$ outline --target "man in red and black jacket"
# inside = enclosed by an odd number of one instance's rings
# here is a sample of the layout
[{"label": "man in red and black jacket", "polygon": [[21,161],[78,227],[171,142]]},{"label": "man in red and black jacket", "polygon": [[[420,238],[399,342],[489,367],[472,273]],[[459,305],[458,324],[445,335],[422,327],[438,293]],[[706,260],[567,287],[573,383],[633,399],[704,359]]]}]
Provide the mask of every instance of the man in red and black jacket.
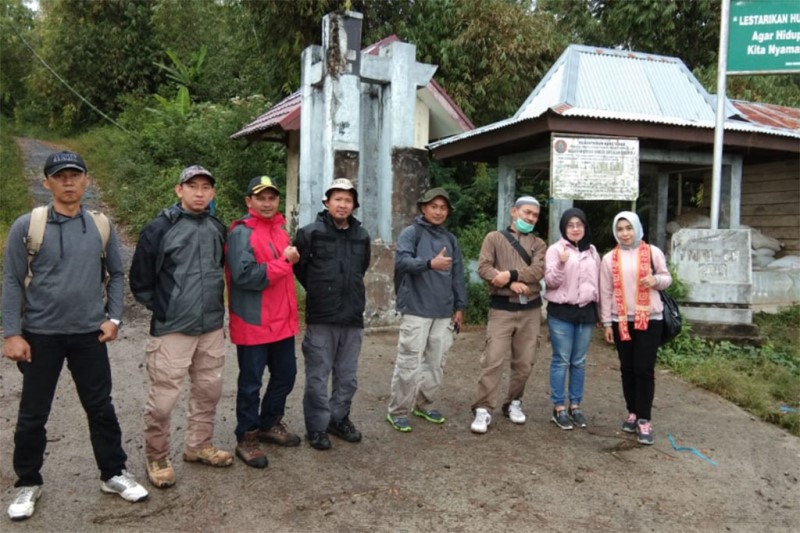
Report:
[{"label": "man in red and black jacket", "polygon": [[[227,243],[226,272],[228,282],[231,341],[236,344],[239,369],[236,405],[237,425],[235,431],[238,443],[235,454],[249,466],[263,469],[268,463],[266,455],[259,449],[258,441],[269,442],[284,446],[298,446],[301,438],[289,431],[283,420],[287,396],[293,389],[297,372],[294,337],[298,332],[297,305],[292,267],[300,259],[284,228],[285,220],[279,211],[280,191],[272,178],[262,175],[250,181],[245,199],[249,214],[232,224]],[[263,399],[259,399],[264,369],[269,368],[269,382]]]}]

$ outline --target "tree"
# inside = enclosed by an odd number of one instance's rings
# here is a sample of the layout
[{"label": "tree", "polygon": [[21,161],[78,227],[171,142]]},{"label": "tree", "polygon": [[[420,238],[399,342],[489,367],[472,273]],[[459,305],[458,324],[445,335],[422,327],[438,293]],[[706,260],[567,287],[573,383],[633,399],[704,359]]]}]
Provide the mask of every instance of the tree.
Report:
[{"label": "tree", "polygon": [[164,59],[154,39],[150,17],[155,0],[138,0],[134,2],[122,0],[45,0],[40,3],[44,19],[41,26],[42,40],[40,54],[52,69],[38,68],[30,86],[40,101],[48,103],[51,124],[59,124],[69,127],[97,122],[100,118],[55,77],[53,71],[61,77],[78,93],[102,111],[109,114],[120,111],[122,104],[119,96],[148,94],[156,88],[162,77],[155,63]]},{"label": "tree", "polygon": [[30,43],[36,39],[35,31],[34,13],[26,7],[22,0],[0,0],[0,113],[9,116],[13,115],[14,109],[27,93],[24,81],[31,73],[32,53],[25,43]]}]

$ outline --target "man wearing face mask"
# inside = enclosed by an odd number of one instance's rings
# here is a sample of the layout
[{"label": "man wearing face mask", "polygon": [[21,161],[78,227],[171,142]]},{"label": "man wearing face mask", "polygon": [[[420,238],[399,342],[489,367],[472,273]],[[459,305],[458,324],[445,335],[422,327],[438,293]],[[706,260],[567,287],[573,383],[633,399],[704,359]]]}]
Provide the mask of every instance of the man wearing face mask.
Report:
[{"label": "man wearing face mask", "polygon": [[526,420],[521,403],[525,386],[533,368],[540,330],[541,312],[540,282],[544,275],[544,261],[547,245],[532,233],[541,211],[537,200],[530,196],[521,196],[511,209],[512,224],[507,230],[490,232],[484,239],[479,256],[478,273],[488,284],[491,296],[484,353],[481,358],[481,369],[476,400],[472,407],[475,417],[470,430],[480,434],[486,433],[497,405],[504,362],[510,357],[511,372],[508,391],[502,412],[515,424],[524,424]]}]

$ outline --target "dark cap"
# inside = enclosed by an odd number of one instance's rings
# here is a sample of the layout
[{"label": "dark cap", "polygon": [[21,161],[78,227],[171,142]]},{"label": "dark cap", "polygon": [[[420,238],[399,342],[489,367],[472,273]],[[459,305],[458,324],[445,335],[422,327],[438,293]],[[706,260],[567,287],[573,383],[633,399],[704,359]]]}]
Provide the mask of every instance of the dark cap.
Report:
[{"label": "dark cap", "polygon": [[215,180],[211,173],[200,165],[194,165],[186,168],[181,172],[179,180],[179,184],[183,184],[197,176],[204,176],[208,178],[211,182],[212,186],[216,185],[215,184]]},{"label": "dark cap", "polygon": [[433,188],[425,192],[421,198],[417,201],[418,207],[428,203],[432,201],[438,197],[442,197],[446,202],[450,211],[453,210],[451,201],[450,200],[449,194],[444,188],[436,187],[438,188]]},{"label": "dark cap", "polygon": [[252,179],[249,183],[247,191],[247,196],[252,196],[261,192],[266,189],[270,188],[280,195],[280,190],[277,185],[276,181],[268,176],[261,176]]},{"label": "dark cap", "polygon": [[44,173],[46,177],[54,174],[64,169],[75,169],[85,173],[87,172],[86,166],[81,156],[75,153],[67,151],[62,151],[49,155],[44,166]]}]

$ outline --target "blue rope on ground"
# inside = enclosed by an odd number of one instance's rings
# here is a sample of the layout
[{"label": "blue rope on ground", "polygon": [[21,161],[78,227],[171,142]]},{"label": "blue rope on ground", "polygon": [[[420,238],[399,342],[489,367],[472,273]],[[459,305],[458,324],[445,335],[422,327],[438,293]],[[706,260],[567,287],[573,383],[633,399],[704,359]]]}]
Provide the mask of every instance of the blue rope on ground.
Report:
[{"label": "blue rope on ground", "polygon": [[796,408],[794,408],[785,404],[781,404],[779,407],[779,411],[782,413],[795,413],[800,412],[800,410]]},{"label": "blue rope on ground", "polygon": [[710,464],[715,467],[717,467],[718,463],[704,455],[700,451],[695,448],[679,446],[678,447],[674,438],[671,434],[668,434],[668,438],[674,450],[679,452],[682,451],[688,451],[692,453]]}]

